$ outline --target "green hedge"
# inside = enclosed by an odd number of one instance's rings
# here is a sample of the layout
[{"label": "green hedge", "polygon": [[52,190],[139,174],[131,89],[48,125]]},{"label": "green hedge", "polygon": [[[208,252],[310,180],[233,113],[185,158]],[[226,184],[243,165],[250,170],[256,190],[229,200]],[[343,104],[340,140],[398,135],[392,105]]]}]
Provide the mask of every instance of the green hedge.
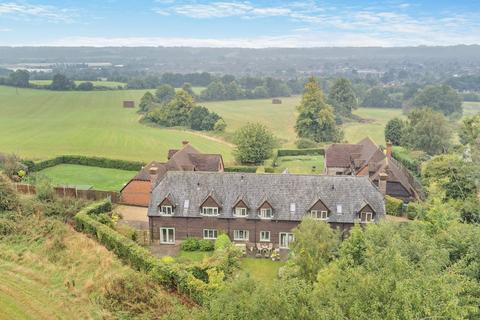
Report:
[{"label": "green hedge", "polygon": [[284,156],[293,156],[312,155],[324,155],[326,151],[322,148],[312,148],[310,149],[278,149],[277,153],[279,157]]},{"label": "green hedge", "polygon": [[148,273],[152,278],[160,284],[169,289],[175,289],[182,293],[185,293],[199,303],[203,303],[204,295],[202,289],[202,285],[196,285],[198,281],[192,281],[192,275],[191,270],[174,263],[165,263],[155,257],[145,248],[130,239],[127,238],[116,231],[92,218],[90,214],[95,213],[99,213],[107,209],[106,201],[101,201],[84,208],[74,217],[76,230],[92,235],[102,244],[108,249],[116,254],[121,260],[130,265],[137,270]]},{"label": "green hedge", "polygon": [[33,167],[28,169],[32,171],[38,171],[61,164],[76,164],[80,165],[98,167],[119,169],[131,171],[137,171],[141,169],[145,164],[145,163],[138,161],[132,161],[115,159],[111,159],[100,157],[77,156],[75,155],[64,155],[50,159],[33,163]]},{"label": "green hedge", "polygon": [[399,199],[386,195],[385,198],[385,202],[386,212],[388,215],[397,216],[402,216],[403,214],[403,201]]},{"label": "green hedge", "polygon": [[257,171],[257,167],[255,166],[236,166],[232,167],[225,167],[224,170],[226,172],[237,172],[250,173],[254,173]]}]

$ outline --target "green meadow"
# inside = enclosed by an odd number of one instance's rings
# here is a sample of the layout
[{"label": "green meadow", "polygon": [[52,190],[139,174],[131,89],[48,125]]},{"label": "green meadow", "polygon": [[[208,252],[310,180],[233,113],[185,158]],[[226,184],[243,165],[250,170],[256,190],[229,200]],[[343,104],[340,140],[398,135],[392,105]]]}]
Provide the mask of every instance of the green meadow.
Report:
[{"label": "green meadow", "polygon": [[22,89],[0,86],[0,152],[7,152],[34,159],[43,159],[63,154],[74,154],[143,161],[166,160],[168,149],[180,147],[183,140],[191,141],[194,146],[203,152],[210,153],[222,153],[227,163],[233,160],[231,153],[232,145],[200,133],[182,129],[153,128],[140,124],[137,109],[126,109],[122,107],[122,100],[132,100],[139,101],[146,90],[122,90],[83,92],[57,92],[45,90]]},{"label": "green meadow", "polygon": [[[125,88],[126,84],[121,82],[109,81],[88,81],[89,82],[90,82],[95,86],[101,86],[113,88],[117,88],[120,86]],[[31,85],[32,84],[46,86],[51,84],[52,80],[30,80]],[[87,81],[84,81],[76,80],[74,84],[79,85],[79,84]]]}]

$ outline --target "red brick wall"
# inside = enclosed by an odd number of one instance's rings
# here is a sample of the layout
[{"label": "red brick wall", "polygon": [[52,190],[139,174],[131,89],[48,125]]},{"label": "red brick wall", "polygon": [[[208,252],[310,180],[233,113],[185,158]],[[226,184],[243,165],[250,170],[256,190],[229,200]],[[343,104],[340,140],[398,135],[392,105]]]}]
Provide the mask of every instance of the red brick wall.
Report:
[{"label": "red brick wall", "polygon": [[[223,219],[212,217],[191,218],[177,217],[150,217],[150,223],[151,233],[154,240],[159,240],[159,227],[166,227],[175,228],[175,240],[180,241],[188,237],[203,238],[203,229],[216,229],[220,233],[227,233],[232,241],[234,230],[249,230],[249,242],[252,243],[260,242],[260,231],[270,231],[271,243],[278,247],[279,242],[279,232],[291,232],[300,222],[294,221],[256,220],[252,220],[243,218],[227,219]],[[351,224],[330,224],[334,228],[339,228],[341,232],[347,231],[351,228]]]},{"label": "red brick wall", "polygon": [[150,198],[151,184],[149,181],[140,181],[132,180],[122,191],[122,203],[126,204],[131,205],[143,206],[148,207]]}]

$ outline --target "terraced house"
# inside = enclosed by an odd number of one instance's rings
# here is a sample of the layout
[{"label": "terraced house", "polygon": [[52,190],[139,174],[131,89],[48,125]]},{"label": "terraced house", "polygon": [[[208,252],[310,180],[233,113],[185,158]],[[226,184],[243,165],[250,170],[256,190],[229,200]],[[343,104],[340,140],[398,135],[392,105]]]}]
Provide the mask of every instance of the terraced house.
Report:
[{"label": "terraced house", "polygon": [[343,232],[348,231],[355,222],[364,223],[373,223],[382,219],[385,215],[384,196],[368,177],[277,174],[259,174],[212,172],[179,172],[169,171],[153,190],[148,211],[150,232],[153,241],[162,244],[173,245],[188,237],[214,239],[221,233],[226,233],[234,242],[244,244],[246,249],[253,253],[259,250],[287,249],[293,238],[292,230],[307,216],[326,221],[334,228],[338,228]]}]

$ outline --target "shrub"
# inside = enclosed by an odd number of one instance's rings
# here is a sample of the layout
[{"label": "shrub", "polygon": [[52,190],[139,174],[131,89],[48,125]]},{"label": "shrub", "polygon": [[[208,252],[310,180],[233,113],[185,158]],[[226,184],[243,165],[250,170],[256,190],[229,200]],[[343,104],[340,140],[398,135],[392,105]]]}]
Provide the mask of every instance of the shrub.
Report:
[{"label": "shrub", "polygon": [[204,239],[202,239],[198,241],[199,246],[199,250],[202,251],[213,251],[214,249],[214,242],[210,240]]},{"label": "shrub", "polygon": [[393,197],[386,195],[385,198],[386,213],[389,215],[396,216],[401,216],[403,212],[403,201]]},{"label": "shrub", "polygon": [[231,241],[227,234],[220,234],[215,241],[214,247],[216,251],[224,249],[230,246],[231,245]]},{"label": "shrub", "polygon": [[137,241],[137,233],[135,229],[129,226],[125,225],[117,225],[115,229],[116,230],[122,235],[129,239],[133,241]]},{"label": "shrub", "polygon": [[298,149],[304,149],[313,148],[317,148],[319,144],[314,141],[307,138],[301,138],[296,141],[296,145]]},{"label": "shrub", "polygon": [[275,171],[273,167],[265,167],[264,169],[265,173],[274,173]]},{"label": "shrub", "polygon": [[195,251],[199,250],[199,245],[200,247],[199,240],[195,238],[186,238],[181,244],[181,249],[185,251]]},{"label": "shrub", "polygon": [[141,169],[145,164],[145,163],[137,161],[132,161],[113,159],[98,157],[79,156],[73,155],[64,155],[50,159],[34,163],[33,168],[29,169],[32,171],[38,171],[61,164],[77,164],[79,165],[118,169],[130,171],[137,171]]},{"label": "shrub", "polygon": [[19,204],[17,196],[11,183],[7,177],[1,174],[0,175],[0,211],[2,211],[13,210],[17,208]]},{"label": "shrub", "polygon": [[55,191],[53,186],[50,181],[46,176],[40,175],[36,177],[35,189],[36,187],[36,197],[41,201],[53,201],[55,197]]}]

